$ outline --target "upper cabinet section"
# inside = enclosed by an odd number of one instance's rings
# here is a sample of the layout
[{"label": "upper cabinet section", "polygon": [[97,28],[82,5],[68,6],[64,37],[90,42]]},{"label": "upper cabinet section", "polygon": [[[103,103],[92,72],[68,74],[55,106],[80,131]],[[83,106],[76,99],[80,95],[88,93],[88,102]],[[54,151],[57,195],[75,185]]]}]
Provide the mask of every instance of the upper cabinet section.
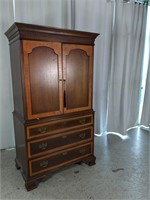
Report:
[{"label": "upper cabinet section", "polygon": [[29,41],[25,40],[23,43],[23,71],[24,79],[25,97],[27,112],[27,118],[30,119],[52,116],[66,113],[75,112],[92,109],[92,73],[93,69],[92,65],[93,61],[92,54],[93,56],[93,47],[85,45],[74,45],[49,42]]},{"label": "upper cabinet section", "polygon": [[63,29],[22,23],[14,23],[5,34],[9,39],[11,59],[12,74],[13,82],[16,84],[13,84],[14,106],[14,113],[23,121],[30,120],[76,112],[92,109],[92,102],[93,56],[94,44],[95,38],[100,34],[87,32]]}]

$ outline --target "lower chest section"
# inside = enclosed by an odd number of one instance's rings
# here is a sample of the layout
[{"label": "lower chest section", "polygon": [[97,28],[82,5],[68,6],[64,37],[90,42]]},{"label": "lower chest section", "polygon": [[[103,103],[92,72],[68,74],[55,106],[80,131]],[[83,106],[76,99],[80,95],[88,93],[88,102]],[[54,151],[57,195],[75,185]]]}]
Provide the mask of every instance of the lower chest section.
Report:
[{"label": "lower chest section", "polygon": [[70,116],[65,118],[61,118],[46,122],[39,123],[26,126],[26,144],[27,148],[28,168],[28,173],[30,177],[51,171],[53,171],[65,166],[78,162],[83,159],[89,156],[93,155],[93,126],[94,118],[93,113],[91,114],[82,115],[76,116]]}]

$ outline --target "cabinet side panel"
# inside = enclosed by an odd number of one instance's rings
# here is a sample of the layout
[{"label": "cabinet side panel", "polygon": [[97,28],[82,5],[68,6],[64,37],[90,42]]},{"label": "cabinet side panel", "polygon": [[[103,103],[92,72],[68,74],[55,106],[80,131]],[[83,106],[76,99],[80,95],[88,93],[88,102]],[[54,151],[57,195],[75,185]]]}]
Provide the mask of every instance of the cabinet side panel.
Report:
[{"label": "cabinet side panel", "polygon": [[23,98],[22,78],[21,63],[21,50],[20,41],[17,40],[17,41],[11,44],[10,47],[10,53],[11,65],[12,81],[13,91],[14,107],[14,111],[18,114],[23,118],[24,118]]},{"label": "cabinet side panel", "polygon": [[26,140],[26,136],[25,131],[24,124],[21,123],[15,115],[13,115],[14,121],[15,134],[16,150],[16,159],[18,163],[21,168],[21,170],[23,174],[23,176],[24,174],[26,178],[27,176],[28,166],[27,155]]}]

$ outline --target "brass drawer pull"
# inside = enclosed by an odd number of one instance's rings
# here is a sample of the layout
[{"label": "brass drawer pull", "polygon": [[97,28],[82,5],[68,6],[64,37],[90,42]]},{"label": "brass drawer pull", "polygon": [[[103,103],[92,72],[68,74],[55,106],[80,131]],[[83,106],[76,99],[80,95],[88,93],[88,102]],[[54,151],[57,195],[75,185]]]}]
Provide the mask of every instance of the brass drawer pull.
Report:
[{"label": "brass drawer pull", "polygon": [[39,149],[41,150],[45,150],[47,147],[47,142],[41,142],[43,143],[39,144]]},{"label": "brass drawer pull", "polygon": [[86,120],[87,119],[82,119],[80,120],[79,121],[80,124],[85,124]]},{"label": "brass drawer pull", "polygon": [[82,139],[84,139],[86,135],[86,133],[82,133],[78,136]]},{"label": "brass drawer pull", "polygon": [[41,162],[40,163],[40,167],[43,167],[44,168],[48,166],[48,161],[43,161]]},{"label": "brass drawer pull", "polygon": [[62,135],[62,139],[66,139],[67,137],[65,134],[63,137]]},{"label": "brass drawer pull", "polygon": [[46,127],[42,127],[38,129],[39,134],[40,133],[44,133],[47,132],[47,128]]},{"label": "brass drawer pull", "polygon": [[86,153],[86,149],[80,149],[79,152],[81,154],[85,154]]}]

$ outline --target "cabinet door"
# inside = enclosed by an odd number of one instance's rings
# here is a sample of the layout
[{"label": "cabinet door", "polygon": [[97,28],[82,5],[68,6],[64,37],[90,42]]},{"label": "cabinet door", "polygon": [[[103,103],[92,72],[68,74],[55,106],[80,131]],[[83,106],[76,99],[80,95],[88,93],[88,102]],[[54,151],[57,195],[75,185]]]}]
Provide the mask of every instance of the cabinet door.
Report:
[{"label": "cabinet door", "polygon": [[62,84],[62,80],[61,45],[60,43],[41,42],[37,41],[23,41],[24,71],[25,88],[27,117],[29,119],[39,118],[63,113],[63,105]]},{"label": "cabinet door", "polygon": [[64,44],[63,47],[63,70],[64,90],[64,97],[65,101],[64,102],[65,106],[64,111],[65,113],[86,110],[91,109],[92,105],[92,72],[92,64],[93,60],[92,58],[93,52],[93,48],[92,46],[80,45],[74,45]]}]

